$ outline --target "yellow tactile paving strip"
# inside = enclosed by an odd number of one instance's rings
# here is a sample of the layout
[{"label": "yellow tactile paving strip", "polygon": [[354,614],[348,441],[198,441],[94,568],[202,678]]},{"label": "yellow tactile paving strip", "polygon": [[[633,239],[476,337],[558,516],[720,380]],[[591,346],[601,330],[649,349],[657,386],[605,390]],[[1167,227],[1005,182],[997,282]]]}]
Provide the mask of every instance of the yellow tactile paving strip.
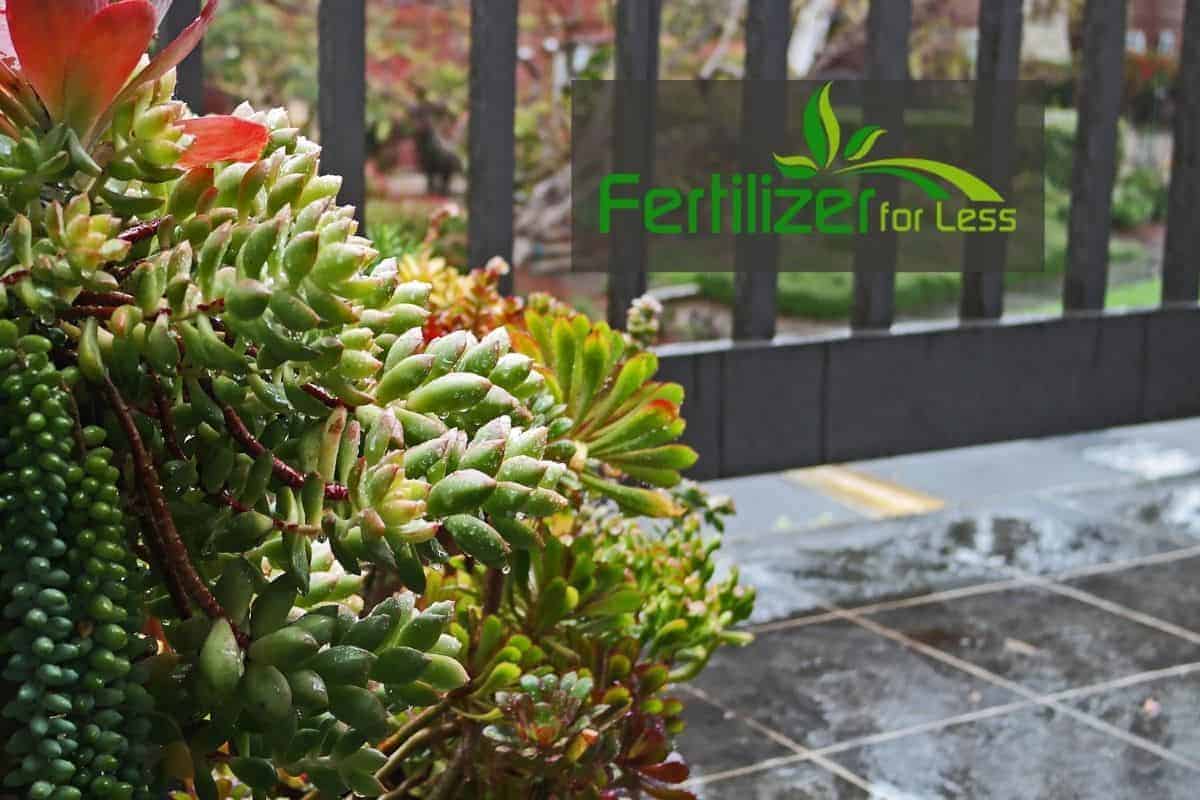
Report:
[{"label": "yellow tactile paving strip", "polygon": [[936,511],[945,506],[945,500],[845,466],[831,465],[789,471],[784,474],[787,479],[815,491],[851,509],[874,519],[899,517]]}]

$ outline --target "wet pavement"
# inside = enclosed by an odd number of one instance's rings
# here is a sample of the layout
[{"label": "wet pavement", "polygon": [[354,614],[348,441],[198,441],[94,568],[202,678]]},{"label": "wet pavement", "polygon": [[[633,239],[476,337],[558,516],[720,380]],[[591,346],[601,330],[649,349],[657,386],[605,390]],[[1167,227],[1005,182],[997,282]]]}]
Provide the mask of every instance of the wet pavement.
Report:
[{"label": "wet pavement", "polygon": [[[715,485],[754,502],[750,516],[732,526],[721,557],[760,591],[752,645],[720,652],[701,676],[680,692],[689,708],[680,748],[693,766],[689,788],[704,800],[804,800],[878,797],[912,800],[944,799],[1198,798],[1200,790],[1200,422],[1188,421],[1047,440],[853,465],[852,470],[946,501],[942,509],[926,515],[873,519],[870,509],[849,509],[782,475]],[[973,484],[969,475],[985,475],[995,491]]]}]

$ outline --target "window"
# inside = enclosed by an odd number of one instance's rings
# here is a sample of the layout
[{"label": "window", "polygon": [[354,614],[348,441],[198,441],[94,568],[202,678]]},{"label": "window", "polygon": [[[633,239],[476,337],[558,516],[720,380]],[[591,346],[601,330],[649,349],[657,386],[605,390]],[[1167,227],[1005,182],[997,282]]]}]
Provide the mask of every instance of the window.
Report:
[{"label": "window", "polygon": [[1172,30],[1163,30],[1159,32],[1157,47],[1159,54],[1166,56],[1174,56],[1176,48],[1176,33]]}]

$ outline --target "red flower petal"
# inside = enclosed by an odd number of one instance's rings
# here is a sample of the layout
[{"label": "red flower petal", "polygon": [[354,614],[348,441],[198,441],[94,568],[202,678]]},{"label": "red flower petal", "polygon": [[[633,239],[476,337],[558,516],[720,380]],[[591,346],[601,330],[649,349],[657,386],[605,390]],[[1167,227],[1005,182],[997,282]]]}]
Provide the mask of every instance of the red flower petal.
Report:
[{"label": "red flower petal", "polygon": [[258,123],[232,116],[213,115],[184,120],[179,124],[186,133],[196,138],[176,165],[182,168],[205,166],[220,161],[250,161],[257,160],[268,141],[269,133],[266,127]]},{"label": "red flower petal", "polygon": [[157,80],[183,61],[200,42],[212,20],[216,12],[219,0],[208,0],[199,17],[191,23],[172,41],[161,48],[150,61],[129,83],[116,100],[119,103],[129,98],[141,86],[148,82]]},{"label": "red flower petal", "polygon": [[97,120],[109,107],[127,81],[151,42],[155,28],[155,9],[148,0],[123,0],[105,7],[91,17],[81,34],[68,63],[64,83],[62,119],[72,126],[85,139]]},{"label": "red flower petal", "polygon": [[66,75],[74,60],[75,47],[89,21],[103,5],[103,0],[8,0],[5,13],[14,49],[22,65],[22,71],[54,118],[60,118],[64,105]]},{"label": "red flower petal", "polygon": [[7,10],[5,0],[0,0],[0,59],[15,64],[18,60],[15,47],[12,41],[11,35],[7,18]]}]

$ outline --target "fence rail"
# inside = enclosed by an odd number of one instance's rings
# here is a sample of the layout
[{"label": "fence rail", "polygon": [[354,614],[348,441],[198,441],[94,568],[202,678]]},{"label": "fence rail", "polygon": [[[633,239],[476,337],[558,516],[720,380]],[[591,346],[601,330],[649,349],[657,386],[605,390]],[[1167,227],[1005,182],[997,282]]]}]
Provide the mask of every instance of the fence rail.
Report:
[{"label": "fence rail", "polygon": [[[1200,312],[1195,305],[1200,288],[1200,0],[1187,0],[1178,83],[1161,308],[1134,312],[1104,311],[1127,0],[1086,0],[1064,298],[1065,315],[1054,319],[1003,320],[1002,248],[966,240],[959,321],[918,326],[894,326],[895,244],[889,270],[878,271],[879,250],[873,252],[872,270],[856,270],[851,333],[802,339],[774,338],[778,245],[769,238],[739,244],[735,260],[734,340],[660,347],[663,374],[687,389],[688,440],[704,454],[694,476],[707,478],[1074,431],[1200,414]],[[471,0],[469,259],[477,267],[493,255],[511,257],[513,241],[514,116],[518,0]],[[327,165],[347,176],[342,199],[362,205],[365,0],[320,0],[320,124]],[[1004,86],[1017,77],[1022,35],[1022,0],[983,0],[980,13],[977,60],[976,132],[985,149],[984,172],[1003,184],[1016,105]],[[648,84],[657,77],[660,17],[665,0],[616,0],[616,77]],[[866,77],[897,81],[899,91],[907,77],[912,0],[870,0]],[[748,0],[745,73],[751,78],[785,78],[791,4],[786,0]],[[628,302],[645,290],[646,239],[633,227],[617,238],[608,284],[609,320],[619,324]],[[615,112],[614,147],[620,160],[647,159],[654,128],[653,90],[622,92]],[[782,108],[754,108],[747,97],[743,138],[748,142],[782,120]],[[180,70],[180,93],[194,103],[202,99],[200,59],[194,55]],[[200,0],[176,0],[166,26],[177,28],[194,16]]]}]

